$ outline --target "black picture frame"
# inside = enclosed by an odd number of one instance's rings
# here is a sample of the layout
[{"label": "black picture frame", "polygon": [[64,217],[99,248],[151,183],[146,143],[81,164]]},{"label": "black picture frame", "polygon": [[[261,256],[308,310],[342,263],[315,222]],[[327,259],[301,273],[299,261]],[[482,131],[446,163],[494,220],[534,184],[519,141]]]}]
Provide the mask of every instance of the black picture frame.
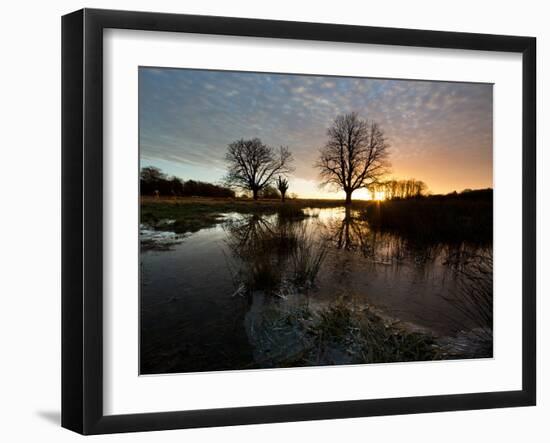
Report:
[{"label": "black picture frame", "polygon": [[[294,421],[525,406],[535,405],[536,401],[536,54],[536,38],[524,37],[386,28],[158,13],[83,9],[64,16],[62,20],[62,426],[83,434],[95,434]],[[523,266],[522,274],[522,390],[513,391],[313,403],[117,415],[103,415],[103,314],[102,283],[103,251],[103,161],[103,30],[108,28],[324,41],[522,53],[523,76],[522,119]]]}]

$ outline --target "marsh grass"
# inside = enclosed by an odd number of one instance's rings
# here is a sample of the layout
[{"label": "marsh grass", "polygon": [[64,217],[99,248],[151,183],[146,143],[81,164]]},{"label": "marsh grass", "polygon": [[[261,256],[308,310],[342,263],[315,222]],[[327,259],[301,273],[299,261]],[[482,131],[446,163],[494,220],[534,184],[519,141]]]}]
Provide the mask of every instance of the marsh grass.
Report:
[{"label": "marsh grass", "polygon": [[281,287],[286,286],[285,292],[289,292],[288,286],[292,283],[295,291],[307,289],[313,286],[327,253],[327,249],[322,242],[315,239],[312,235],[307,233],[306,227],[291,218],[282,217],[279,213],[273,221],[261,216],[253,215],[241,220],[228,222],[225,226],[228,236],[226,243],[233,256],[237,259],[237,270],[232,272],[236,277],[237,286],[243,285],[248,293],[258,290],[281,294]]},{"label": "marsh grass", "polygon": [[414,361],[431,360],[442,358],[443,354],[434,337],[428,334],[408,331],[394,323],[385,320],[368,307],[356,309],[339,302],[318,314],[318,321],[311,329],[319,350],[316,358],[321,363],[326,356],[327,350],[336,345],[342,347],[353,363],[380,363]]},{"label": "marsh grass", "polygon": [[[216,225],[223,218],[223,214],[234,213],[265,216],[272,215],[277,215],[287,220],[301,220],[309,216],[303,210],[307,208],[330,208],[342,206],[342,200],[326,200],[304,199],[287,200],[283,204],[280,200],[266,199],[255,201],[249,199],[211,198],[164,198],[156,199],[152,197],[142,197],[140,201],[140,219],[141,223],[163,230],[170,230],[167,226],[163,225],[163,221],[169,219],[177,221],[174,226],[178,233],[191,232]],[[364,202],[356,202],[357,207],[364,208]]]},{"label": "marsh grass", "polygon": [[310,217],[304,212],[303,208],[295,204],[290,203],[290,204],[286,202],[278,206],[276,210],[280,220],[293,221],[298,221]]},{"label": "marsh grass", "polygon": [[456,197],[457,198],[428,198],[384,201],[380,202],[369,202],[361,212],[361,217],[369,222],[373,228],[395,232],[418,243],[448,242],[452,243],[468,241],[488,244],[492,242],[493,228],[493,211],[492,192],[477,199]]},{"label": "marsh grass", "polygon": [[165,224],[163,228],[161,225],[160,229],[172,230],[177,233],[189,233],[196,232],[202,229],[206,228],[211,227],[219,223],[223,220],[221,216],[217,214],[208,214],[195,215],[176,219],[173,224],[166,226]]},{"label": "marsh grass", "polygon": [[410,332],[384,319],[368,307],[354,308],[341,302],[338,302],[323,308],[313,308],[308,305],[298,306],[293,309],[282,309],[278,311],[272,305],[255,318],[251,340],[254,344],[260,360],[258,365],[273,367],[379,363],[434,360],[444,358],[446,354],[431,335],[415,332]]},{"label": "marsh grass", "polygon": [[258,259],[247,263],[240,273],[247,290],[265,290],[270,292],[274,292],[280,287],[282,280],[282,273],[279,267],[274,266],[270,257],[263,255],[265,256],[259,256]]},{"label": "marsh grass", "polygon": [[[140,209],[140,222],[157,230],[171,231],[179,234],[196,232],[205,228],[211,227],[221,222],[223,218],[221,213],[200,205],[197,206],[163,202],[146,203],[142,202]],[[172,223],[166,223],[166,220],[172,220]]]},{"label": "marsh grass", "polygon": [[463,341],[470,342],[469,351],[472,357],[487,357],[492,355],[493,349],[493,262],[492,251],[488,251],[484,254],[476,254],[456,268],[457,276],[456,288],[450,296],[444,297],[462,316],[467,322],[469,328],[465,328],[463,322],[457,322],[455,318],[449,318],[449,322],[453,323],[458,332],[457,339],[451,343],[464,348]]},{"label": "marsh grass", "polygon": [[291,255],[292,271],[292,277],[294,284],[301,288],[308,288],[314,285],[315,281],[328,252],[328,248],[326,243],[315,240],[312,235],[307,233],[305,227],[301,226],[297,229],[299,241],[297,241],[296,246],[293,250]]},{"label": "marsh grass", "polygon": [[[314,231],[305,208],[341,206],[341,202],[291,201],[283,204],[278,201],[264,201],[191,199],[184,201],[175,199],[171,201],[142,200],[141,220],[158,229],[179,233],[192,232],[221,223],[226,232],[227,257],[237,294],[246,295],[242,301],[248,304],[260,293],[274,304],[286,305],[278,296],[291,299],[295,295],[313,297],[316,291],[308,291],[314,287],[331,248],[331,256],[339,250],[356,251],[377,264],[398,264],[413,254],[416,262],[425,263],[440,255],[440,244],[470,241],[490,244],[492,240],[492,200],[438,200],[426,199],[363,203],[348,213],[342,221],[336,221],[323,232]],[[401,324],[387,319],[372,307],[358,307],[349,302],[339,301],[324,307],[304,307],[271,311],[269,317],[259,318],[255,330],[261,337],[256,340],[268,367],[403,362],[492,355],[492,259],[470,260],[466,267],[463,256],[449,259],[449,266],[456,266],[458,284],[456,292],[447,299],[472,325],[454,340],[441,340],[427,333],[412,331]],[[240,212],[240,216],[224,219],[223,214]],[[465,325],[457,323],[457,330]]]}]

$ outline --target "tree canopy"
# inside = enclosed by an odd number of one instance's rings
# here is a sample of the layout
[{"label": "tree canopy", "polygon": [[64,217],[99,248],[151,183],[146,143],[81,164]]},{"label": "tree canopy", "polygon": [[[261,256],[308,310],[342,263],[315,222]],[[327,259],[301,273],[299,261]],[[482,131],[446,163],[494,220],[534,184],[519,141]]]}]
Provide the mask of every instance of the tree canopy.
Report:
[{"label": "tree canopy", "polygon": [[141,169],[140,174],[140,195],[184,196],[191,196],[214,197],[220,198],[224,197],[235,198],[235,192],[227,187],[205,182],[193,180],[184,181],[177,177],[169,177],[158,168],[150,166]]},{"label": "tree canopy", "polygon": [[389,163],[388,159],[390,147],[379,125],[375,121],[370,122],[359,117],[357,113],[353,112],[348,114],[337,116],[327,131],[328,139],[324,147],[320,148],[320,156],[315,165],[319,170],[323,185],[329,185],[346,193],[346,204],[350,204],[352,194],[355,190],[368,187],[379,182],[384,175],[388,173]]},{"label": "tree canopy", "polygon": [[232,187],[247,191],[251,191],[254,199],[258,198],[260,191],[273,183],[276,175],[285,175],[291,173],[293,170],[292,164],[293,158],[291,153],[287,147],[282,146],[277,149],[266,145],[258,138],[254,138],[248,140],[242,139],[235,141],[228,145],[226,156],[226,161],[228,166],[228,170],[225,182]]}]

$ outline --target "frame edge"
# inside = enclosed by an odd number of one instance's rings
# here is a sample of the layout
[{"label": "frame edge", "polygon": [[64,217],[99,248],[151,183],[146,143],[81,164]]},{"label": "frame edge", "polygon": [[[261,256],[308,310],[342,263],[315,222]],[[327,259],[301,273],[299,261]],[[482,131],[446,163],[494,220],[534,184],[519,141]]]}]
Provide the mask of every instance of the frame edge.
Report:
[{"label": "frame edge", "polygon": [[[62,243],[62,426],[82,434],[96,434],[296,421],[465,410],[536,405],[536,280],[536,199],[536,120],[536,38],[516,37],[436,31],[428,31],[236,18],[85,9],[64,16],[62,23]],[[407,35],[411,38],[403,46],[442,47],[496,51],[519,52],[523,54],[523,267],[523,369],[522,390],[500,392],[317,403],[166,412],[108,416],[103,416],[102,403],[102,245],[102,32],[104,28],[137,29],[197,33],[382,44],[396,44]]]},{"label": "frame edge", "polygon": [[526,38],[524,50],[522,52],[522,95],[523,107],[522,122],[522,222],[523,227],[522,238],[522,254],[523,258],[522,269],[522,379],[523,390],[526,394],[530,405],[535,406],[537,399],[536,389],[537,385],[536,372],[537,361],[536,326],[537,284],[536,280],[537,250],[537,196],[536,192],[537,184],[536,155],[537,157],[536,139],[536,37]]},{"label": "frame edge", "polygon": [[83,126],[84,122],[83,105],[84,55],[83,51],[84,35],[84,12],[80,10],[62,17],[62,37],[61,41],[62,63],[62,131],[62,248],[62,351],[61,426],[79,433],[84,433],[83,413],[84,409],[83,384],[84,380],[83,347],[83,315],[78,313],[83,313],[83,226],[84,222],[83,211]]}]

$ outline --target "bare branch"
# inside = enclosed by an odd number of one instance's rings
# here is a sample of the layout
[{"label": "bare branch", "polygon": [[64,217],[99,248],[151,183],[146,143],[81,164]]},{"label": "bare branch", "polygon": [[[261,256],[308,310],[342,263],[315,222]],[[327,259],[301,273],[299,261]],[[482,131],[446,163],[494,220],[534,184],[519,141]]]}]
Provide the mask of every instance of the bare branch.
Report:
[{"label": "bare branch", "polygon": [[260,139],[256,138],[249,140],[238,140],[228,145],[228,150],[226,154],[226,161],[228,164],[228,171],[225,180],[228,185],[245,190],[252,191],[255,200],[259,192],[264,189],[272,183],[276,175],[283,175],[290,174],[293,170],[292,166],[293,158],[289,148],[282,146],[277,150],[262,143]]},{"label": "bare branch", "polygon": [[327,131],[328,141],[320,150],[320,156],[315,165],[319,170],[323,185],[329,185],[346,193],[346,202],[351,203],[351,195],[356,189],[368,187],[380,181],[382,177],[388,173],[390,165],[388,159],[390,146],[387,142],[383,132],[377,123],[361,119],[354,111],[353,113],[337,116],[332,125]]}]

